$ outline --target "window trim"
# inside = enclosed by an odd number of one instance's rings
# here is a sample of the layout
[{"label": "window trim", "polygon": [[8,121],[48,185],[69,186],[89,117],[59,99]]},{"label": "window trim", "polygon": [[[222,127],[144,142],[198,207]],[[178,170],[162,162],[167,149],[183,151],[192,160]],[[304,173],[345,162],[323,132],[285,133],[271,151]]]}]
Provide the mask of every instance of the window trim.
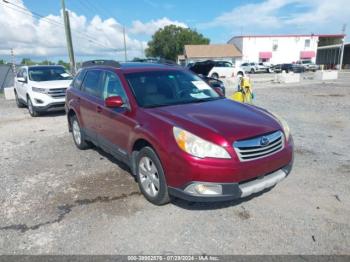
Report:
[{"label": "window trim", "polygon": [[[124,102],[124,106],[123,104],[122,108],[126,108],[130,109],[131,108],[130,106],[129,97],[124,86],[120,76],[114,72],[109,70],[101,69],[101,70],[104,74],[107,73],[107,72],[112,74],[116,76],[118,79],[120,83],[121,87],[125,94],[126,99],[127,100],[122,102]],[[105,74],[103,77],[103,81],[105,81]],[[104,101],[106,99],[100,98]],[[107,96],[106,100],[108,98]]]}]

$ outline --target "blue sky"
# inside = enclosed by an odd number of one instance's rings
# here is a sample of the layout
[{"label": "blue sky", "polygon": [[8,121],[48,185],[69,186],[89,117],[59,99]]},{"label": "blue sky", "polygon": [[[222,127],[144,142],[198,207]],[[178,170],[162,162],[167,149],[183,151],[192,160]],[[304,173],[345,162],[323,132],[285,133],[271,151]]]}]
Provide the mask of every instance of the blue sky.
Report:
[{"label": "blue sky", "polygon": [[[233,36],[243,34],[298,34],[341,33],[342,24],[346,23],[350,26],[350,6],[348,0],[259,0],[251,1],[229,0],[88,0],[66,0],[66,7],[71,11],[70,15],[73,32],[73,40],[77,54],[80,58],[116,54],[120,59],[123,45],[122,29],[124,25],[127,33],[128,52],[130,56],[143,56],[143,51],[152,35],[157,29],[169,24],[193,28],[205,36],[210,38],[211,43],[225,43]],[[61,0],[8,0],[11,4],[5,4],[0,0],[0,23],[4,26],[0,33],[0,56],[6,56],[11,46],[19,56],[26,56],[54,58],[66,56],[62,26],[52,25],[52,21],[62,23],[62,17],[60,16]],[[45,20],[34,16],[30,17],[31,12],[43,15]]]},{"label": "blue sky", "polygon": [[[112,16],[119,22],[127,26],[131,26],[132,21],[136,20],[147,21],[164,17],[186,23],[190,28],[197,28],[198,24],[206,22],[221,14],[226,10],[231,10],[233,7],[241,5],[248,1],[212,0],[131,0],[127,1],[123,0],[102,0],[96,1],[89,7],[89,2],[81,3],[85,0],[66,0],[66,7],[91,19],[97,14],[104,19],[110,18]],[[46,1],[30,0],[23,0],[30,10],[34,10],[42,14],[53,14],[58,15],[61,6],[61,2],[52,0]],[[206,36],[210,38],[212,42],[226,42],[229,38],[229,34],[231,30],[226,27],[224,31],[214,28],[203,29],[198,30]],[[249,1],[252,2],[260,2],[258,1]]]}]

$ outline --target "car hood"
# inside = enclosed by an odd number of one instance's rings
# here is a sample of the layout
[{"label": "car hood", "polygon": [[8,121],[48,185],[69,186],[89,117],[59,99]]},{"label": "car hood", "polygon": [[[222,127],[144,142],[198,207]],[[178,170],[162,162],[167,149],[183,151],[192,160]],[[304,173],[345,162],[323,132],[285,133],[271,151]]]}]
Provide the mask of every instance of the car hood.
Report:
[{"label": "car hood", "polygon": [[73,80],[55,80],[53,81],[42,81],[38,82],[34,81],[31,81],[32,85],[32,86],[40,88],[68,88],[72,81]]},{"label": "car hood", "polygon": [[221,99],[217,100],[199,103],[185,104],[173,106],[162,107],[149,109],[149,113],[157,117],[169,122],[173,125],[183,128],[199,136],[207,139],[211,139],[217,135],[221,136],[230,142],[237,140],[253,137],[281,129],[279,122],[266,111],[257,107],[240,103],[227,99]]}]

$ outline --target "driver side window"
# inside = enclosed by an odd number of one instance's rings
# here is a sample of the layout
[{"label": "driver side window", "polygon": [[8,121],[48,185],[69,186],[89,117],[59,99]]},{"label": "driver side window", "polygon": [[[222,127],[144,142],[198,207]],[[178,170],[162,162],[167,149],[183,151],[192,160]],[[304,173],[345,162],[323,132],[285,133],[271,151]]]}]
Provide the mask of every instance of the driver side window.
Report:
[{"label": "driver side window", "polygon": [[17,74],[17,79],[19,77],[23,77],[23,70],[25,69],[20,69]]},{"label": "driver side window", "polygon": [[22,76],[25,80],[26,82],[28,80],[28,76],[27,69],[23,69]]},{"label": "driver side window", "polygon": [[104,73],[103,93],[103,99],[105,99],[112,96],[120,96],[122,99],[125,104],[128,101],[127,96],[120,80],[118,76],[112,72],[106,71]]}]

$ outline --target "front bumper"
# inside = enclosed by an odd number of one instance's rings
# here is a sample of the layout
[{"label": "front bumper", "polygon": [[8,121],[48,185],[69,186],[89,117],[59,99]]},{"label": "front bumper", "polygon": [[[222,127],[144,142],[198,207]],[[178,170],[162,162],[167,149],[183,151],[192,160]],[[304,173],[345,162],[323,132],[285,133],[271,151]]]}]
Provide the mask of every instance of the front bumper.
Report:
[{"label": "front bumper", "polygon": [[35,111],[40,112],[47,112],[64,111],[65,109],[65,102],[55,102],[57,103],[52,103],[45,106],[34,106]]},{"label": "front bumper", "polygon": [[[182,188],[178,188],[170,187],[168,189],[170,195],[189,201],[204,202],[227,201],[247,197],[256,193],[261,192],[274,186],[288,176],[292,169],[293,161],[292,161],[287,165],[271,173],[258,177],[254,179],[239,183],[220,183],[196,182],[194,181],[189,183]],[[192,184],[196,184],[211,185],[221,186],[222,190],[222,194],[210,195],[202,195],[199,193],[191,193],[187,192],[187,188]]]}]

